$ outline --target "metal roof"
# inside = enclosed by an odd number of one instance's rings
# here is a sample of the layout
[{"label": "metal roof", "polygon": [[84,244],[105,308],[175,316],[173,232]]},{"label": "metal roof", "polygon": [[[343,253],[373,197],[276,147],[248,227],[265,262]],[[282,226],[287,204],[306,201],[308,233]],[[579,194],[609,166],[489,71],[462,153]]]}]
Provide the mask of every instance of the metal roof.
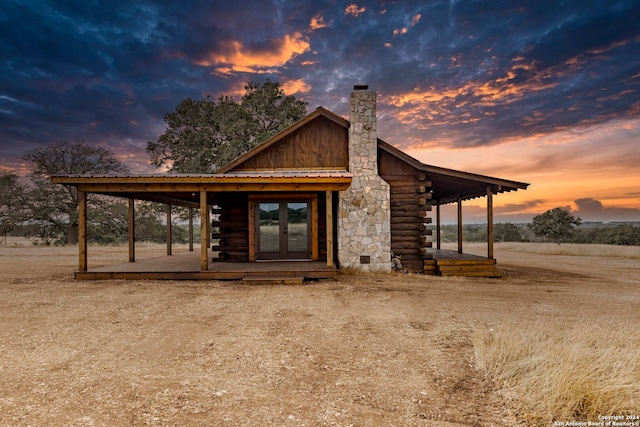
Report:
[{"label": "metal roof", "polygon": [[279,171],[259,171],[219,174],[146,174],[57,175],[51,177],[54,183],[75,186],[81,191],[133,199],[153,201],[191,207],[199,207],[200,191],[207,192],[209,200],[215,198],[217,194],[228,192],[317,192],[346,190],[351,185],[352,175],[344,170],[283,170]]},{"label": "metal roof", "polygon": [[445,168],[423,163],[384,141],[378,139],[378,147],[383,150],[393,155],[417,169],[426,173],[427,179],[431,181],[432,199],[436,204],[446,204],[455,202],[459,199],[467,200],[487,195],[487,188],[491,188],[493,193],[498,193],[514,191],[521,189],[525,190],[530,184],[515,181]]}]

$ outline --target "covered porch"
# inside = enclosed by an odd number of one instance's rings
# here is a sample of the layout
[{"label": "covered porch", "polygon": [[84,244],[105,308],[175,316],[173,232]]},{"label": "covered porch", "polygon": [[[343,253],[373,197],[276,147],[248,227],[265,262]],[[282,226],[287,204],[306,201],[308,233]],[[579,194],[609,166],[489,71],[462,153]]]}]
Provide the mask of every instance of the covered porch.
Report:
[{"label": "covered porch", "polygon": [[[425,274],[469,276],[497,276],[494,248],[493,200],[494,196],[502,193],[527,189],[530,184],[445,168],[423,163],[384,141],[378,140],[378,146],[381,154],[387,153],[413,167],[417,174],[419,183],[414,197],[419,201],[422,221],[420,233],[431,237],[425,241],[421,251]],[[463,202],[477,198],[486,198],[486,256],[465,253],[463,246]],[[442,245],[442,229],[441,206],[457,204],[457,250],[445,249]],[[384,166],[394,173],[398,173],[397,163],[386,162]],[[432,230],[432,216],[435,209],[435,223]],[[427,217],[427,212],[432,214]],[[406,174],[403,179],[407,179]]]},{"label": "covered porch", "polygon": [[[298,170],[294,171],[270,171],[233,173],[209,175],[163,175],[59,176],[51,177],[54,183],[77,186],[78,191],[79,267],[74,277],[80,280],[120,279],[190,279],[277,280],[292,281],[333,277],[337,273],[334,258],[334,193],[348,188],[351,182],[351,174],[341,170]],[[242,215],[244,223],[234,229],[230,239],[241,240],[248,248],[239,260],[215,258],[213,253],[223,253],[222,243],[212,246],[212,238],[227,237],[218,225],[220,221],[211,215],[231,217],[238,216],[235,211],[226,212],[227,201],[237,199],[238,194],[242,205],[248,197],[249,206],[256,205],[255,200],[310,198],[307,211],[308,231],[308,252],[296,260],[260,261],[256,256],[259,245],[255,238],[255,231],[260,219],[253,208]],[[87,196],[92,193],[129,199],[128,223],[129,263],[95,267],[89,266],[87,224]],[[166,205],[167,237],[167,256],[143,260],[136,258],[135,219],[135,200],[158,202]],[[192,224],[190,221],[190,252],[173,255],[171,239],[171,206],[179,206],[200,211],[200,249],[193,252]],[[318,205],[324,209],[319,212]],[[322,230],[317,226],[323,224]]]}]

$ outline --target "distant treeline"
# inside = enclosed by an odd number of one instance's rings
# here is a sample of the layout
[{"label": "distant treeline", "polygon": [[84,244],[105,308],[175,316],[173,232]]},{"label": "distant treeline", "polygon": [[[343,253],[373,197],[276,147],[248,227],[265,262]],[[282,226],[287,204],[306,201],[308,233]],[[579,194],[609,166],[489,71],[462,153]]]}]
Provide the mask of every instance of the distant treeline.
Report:
[{"label": "distant treeline", "polygon": [[[128,239],[127,223],[117,218],[109,223],[88,223],[87,242],[102,245],[114,245],[127,243]],[[6,236],[23,237],[31,239],[35,245],[60,245],[64,243],[58,234],[54,233],[50,226],[39,224],[16,225],[11,232],[6,232],[0,235],[0,242],[5,241]],[[141,221],[136,221],[135,238],[137,242],[166,243],[166,225],[159,220],[153,220]],[[188,226],[173,223],[172,228],[172,242],[179,244],[189,243]],[[199,242],[199,227],[194,227],[194,241]]]},{"label": "distant treeline", "polygon": [[[640,223],[592,223],[588,222],[582,224],[569,239],[563,241],[567,243],[600,244],[621,245],[640,246]],[[544,240],[535,236],[528,224],[499,223],[494,225],[494,242],[539,242]],[[485,242],[487,238],[487,229],[486,224],[465,224],[463,228],[463,240],[469,242]],[[457,224],[441,226],[443,242],[457,242]],[[429,226],[433,230],[433,239],[435,242],[435,226]]]}]

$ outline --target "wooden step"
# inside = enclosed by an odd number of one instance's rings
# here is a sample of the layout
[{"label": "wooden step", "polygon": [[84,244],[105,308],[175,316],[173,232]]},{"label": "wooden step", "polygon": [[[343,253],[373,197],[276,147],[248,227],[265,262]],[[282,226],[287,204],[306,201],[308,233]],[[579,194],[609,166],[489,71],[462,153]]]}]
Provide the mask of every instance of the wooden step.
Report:
[{"label": "wooden step", "polygon": [[467,277],[480,277],[497,278],[501,277],[500,273],[496,270],[472,270],[450,271],[444,271],[440,270],[440,275],[444,277],[448,276]]},{"label": "wooden step", "polygon": [[254,284],[270,284],[274,285],[278,284],[285,285],[302,285],[305,277],[298,276],[284,277],[280,276],[268,275],[255,275],[248,275],[243,278],[242,281]]},{"label": "wooden step", "polygon": [[444,260],[436,258],[437,262],[439,266],[495,266],[497,260],[493,259],[450,259]]},{"label": "wooden step", "polygon": [[501,277],[494,265],[469,265],[447,266],[438,265],[438,271],[440,275],[445,276],[479,277]]}]

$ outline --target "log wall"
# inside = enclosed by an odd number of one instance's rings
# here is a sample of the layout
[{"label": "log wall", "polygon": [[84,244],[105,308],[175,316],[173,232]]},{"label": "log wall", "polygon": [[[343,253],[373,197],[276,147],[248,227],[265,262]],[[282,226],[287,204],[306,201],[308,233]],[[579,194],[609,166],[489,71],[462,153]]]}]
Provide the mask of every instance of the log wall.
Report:
[{"label": "log wall", "polygon": [[215,205],[211,212],[211,226],[212,250],[218,253],[217,257],[214,256],[213,260],[239,262],[249,262],[248,207],[248,193],[226,193],[213,199],[211,203]]},{"label": "log wall", "polygon": [[391,222],[391,248],[393,255],[399,256],[404,267],[413,271],[424,272],[424,260],[431,259],[431,255],[427,253],[427,249],[431,247],[431,230],[427,230],[427,224],[432,223],[428,213],[431,209],[431,184],[424,173],[385,151],[379,149],[379,174],[390,186]]}]

